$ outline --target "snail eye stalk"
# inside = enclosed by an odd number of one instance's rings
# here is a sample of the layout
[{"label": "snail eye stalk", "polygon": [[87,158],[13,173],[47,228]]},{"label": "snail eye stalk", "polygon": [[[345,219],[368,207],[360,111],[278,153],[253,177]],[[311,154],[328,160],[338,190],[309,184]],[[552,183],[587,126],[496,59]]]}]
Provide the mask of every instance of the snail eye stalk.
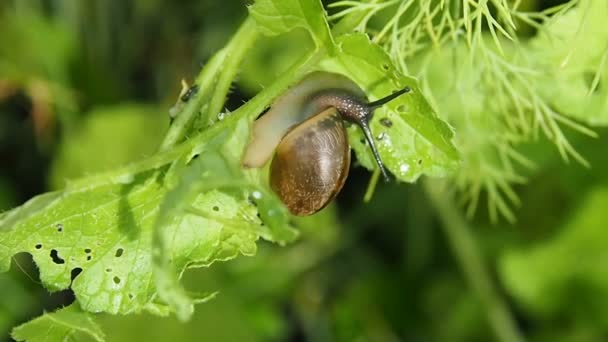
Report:
[{"label": "snail eye stalk", "polygon": [[389,102],[402,95],[411,91],[410,87],[407,86],[402,89],[392,94],[380,99],[373,102],[368,103],[367,106],[372,110],[377,108]]},{"label": "snail eye stalk", "polygon": [[404,88],[385,97],[380,99],[366,104],[366,108],[369,110],[368,115],[362,116],[366,119],[361,120],[358,124],[362,129],[367,140],[371,148],[372,152],[385,181],[388,182],[390,179],[387,171],[382,161],[373,138],[368,122],[371,117],[374,110],[391,101],[402,95],[411,91],[411,90],[408,86],[404,87]]}]

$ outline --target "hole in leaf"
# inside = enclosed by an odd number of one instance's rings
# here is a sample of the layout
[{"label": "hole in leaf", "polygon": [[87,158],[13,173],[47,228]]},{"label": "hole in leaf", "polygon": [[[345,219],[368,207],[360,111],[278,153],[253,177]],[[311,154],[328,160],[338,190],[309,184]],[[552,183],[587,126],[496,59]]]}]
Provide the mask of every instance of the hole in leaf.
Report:
[{"label": "hole in leaf", "polygon": [[120,284],[121,280],[119,277],[115,276],[113,279],[114,283],[116,284]]},{"label": "hole in leaf", "polygon": [[42,248],[42,244],[36,244],[35,247],[37,249],[41,249]]},{"label": "hole in leaf", "polygon": [[65,260],[60,257],[59,258],[58,251],[54,249],[52,249],[50,253],[50,257],[51,257],[53,262],[57,264],[64,264],[65,262]]},{"label": "hole in leaf", "polygon": [[91,249],[90,248],[86,248],[85,250],[84,248],[84,252],[88,254],[89,253],[91,253]]},{"label": "hole in leaf", "polygon": [[382,68],[385,70],[389,70],[389,65],[385,63],[386,64],[382,64]]},{"label": "hole in leaf", "polygon": [[56,228],[58,232],[62,232],[63,230],[63,225],[64,224],[60,223],[56,225]]},{"label": "hole in leaf", "polygon": [[419,165],[423,164],[422,163],[422,159],[419,159],[418,162]]},{"label": "hole in leaf", "polygon": [[75,278],[82,272],[82,268],[78,267],[71,269],[71,279],[73,282]]},{"label": "hole in leaf", "polygon": [[406,112],[408,111],[408,107],[407,106],[402,104],[403,105],[399,105],[396,109],[397,109],[397,111],[404,113],[402,112]]},{"label": "hole in leaf", "polygon": [[217,206],[213,206],[212,210],[213,208],[213,211],[217,211],[215,212],[219,211],[219,207]]},{"label": "hole in leaf", "polygon": [[120,257],[122,256],[124,251],[123,248],[119,248],[116,250],[115,257]]},{"label": "hole in leaf", "polygon": [[129,299],[133,299],[134,297],[134,295],[130,293],[129,292],[128,297]]},{"label": "hole in leaf", "polygon": [[367,140],[365,138],[361,138],[360,141],[361,144],[366,145],[367,144]]},{"label": "hole in leaf", "polygon": [[88,261],[90,261],[92,258],[89,254],[86,259]]},{"label": "hole in leaf", "polygon": [[105,270],[107,273],[112,272],[112,269],[110,268],[106,268]]}]

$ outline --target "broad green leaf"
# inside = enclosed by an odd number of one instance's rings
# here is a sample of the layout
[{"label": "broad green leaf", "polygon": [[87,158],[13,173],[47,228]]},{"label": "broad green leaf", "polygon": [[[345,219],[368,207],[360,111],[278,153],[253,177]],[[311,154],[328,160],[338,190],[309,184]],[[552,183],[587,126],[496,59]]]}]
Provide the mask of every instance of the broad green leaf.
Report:
[{"label": "broad green leaf", "polygon": [[596,320],[608,328],[608,300],[608,278],[606,245],[608,241],[608,233],[605,228],[605,214],[608,207],[608,188],[604,186],[595,189],[582,198],[579,208],[554,237],[546,241],[530,247],[513,249],[503,255],[499,265],[500,276],[511,295],[532,312],[543,317],[554,317],[564,312],[576,312],[585,313],[586,318]]},{"label": "broad green leaf", "polygon": [[529,52],[534,69],[539,71],[539,76],[544,84],[539,89],[544,97],[561,112],[591,125],[608,125],[608,87],[604,86],[608,83],[608,26],[605,21],[608,16],[608,3],[604,1],[585,0],[555,20],[549,22],[545,28],[548,32],[541,32],[531,43]]},{"label": "broad green leaf", "polygon": [[257,0],[249,9],[251,16],[255,19],[259,29],[265,34],[270,35],[276,35],[290,31],[296,28],[302,28],[308,31],[311,35],[317,47],[323,47],[332,51],[334,46],[333,41],[326,18],[326,14],[320,0]]},{"label": "broad green leaf", "polygon": [[[229,180],[217,182],[222,179],[212,156],[219,156],[235,161],[234,154],[241,150],[248,136],[242,130],[249,126],[243,119],[224,121],[181,146],[108,175],[95,176],[72,183],[66,190],[42,195],[0,217],[0,270],[7,271],[13,254],[21,252],[30,252],[39,269],[41,281],[51,291],[71,288],[82,308],[87,311],[125,314],[144,310],[153,300],[157,292],[152,271],[153,229],[162,203],[176,201],[181,209],[170,211],[171,216],[163,218],[163,235],[167,237],[165,251],[177,276],[187,267],[206,266],[218,260],[228,260],[240,254],[251,255],[255,253],[255,243],[260,236],[270,240],[284,243],[296,236],[286,223],[286,214],[279,220],[267,221],[268,226],[261,225],[257,206],[249,199],[259,187],[258,178],[235,174]],[[194,157],[204,165],[203,179],[208,180],[195,196],[188,192],[182,193],[176,186],[198,188],[200,183],[192,180],[197,176],[187,172],[197,163],[188,163],[182,167],[170,167],[171,157],[179,152],[177,160],[189,161]],[[260,193],[265,193],[264,188],[259,188]]]},{"label": "broad green leaf", "polygon": [[51,313],[46,313],[41,316],[19,326],[13,329],[11,336],[18,341],[38,342],[55,341],[81,341],[83,337],[87,337],[98,342],[105,341],[104,334],[100,328],[95,322],[91,314],[82,311],[76,303]]},{"label": "broad green leaf", "polygon": [[[154,228],[153,246],[155,250],[154,267],[160,297],[174,309],[181,320],[189,319],[193,311],[193,304],[179,284],[179,278],[184,266],[176,262],[179,258],[172,250],[176,242],[180,242],[178,250],[189,251],[195,247],[190,247],[192,233],[177,235],[187,237],[181,243],[172,230],[182,230],[191,231],[193,226],[209,226],[204,222],[196,222],[205,217],[214,218],[222,224],[222,229],[219,233],[220,244],[203,249],[203,254],[190,253],[189,265],[208,266],[210,260],[226,260],[234,258],[239,254],[254,255],[256,251],[255,242],[260,235],[271,241],[285,243],[296,238],[296,232],[288,227],[286,223],[288,219],[285,209],[278,203],[274,203],[272,208],[266,208],[264,198],[275,197],[262,190],[256,190],[239,179],[244,178],[240,173],[240,154],[246,141],[248,124],[246,120],[239,120],[232,134],[224,145],[222,154],[211,151],[203,151],[204,157],[197,158],[190,163],[190,167],[184,171],[178,185],[169,192],[160,205],[160,214]],[[213,193],[220,189],[233,193],[242,193],[244,201],[240,206],[241,210],[233,210],[240,205],[228,202],[229,197],[213,206],[209,206],[203,199],[201,193]],[[235,224],[234,217],[244,217],[246,221]],[[261,224],[256,214],[269,226],[267,227]],[[268,215],[268,211],[272,211],[275,215]],[[250,198],[245,197],[250,190]],[[221,217],[226,213],[229,217]]]},{"label": "broad green leaf", "polygon": [[[422,174],[439,177],[447,175],[457,167],[459,162],[459,155],[452,141],[453,131],[445,122],[438,118],[433,109],[423,95],[416,79],[398,73],[392,63],[389,56],[378,46],[374,44],[363,34],[350,34],[338,37],[337,42],[340,50],[336,58],[329,61],[327,67],[339,70],[354,80],[365,89],[370,100],[378,99],[407,86],[412,90],[404,95],[376,110],[371,126],[382,158],[389,170],[401,181],[413,182]],[[351,143],[361,164],[370,169],[375,167],[370,150],[366,145],[359,129],[353,126],[349,130]]]}]

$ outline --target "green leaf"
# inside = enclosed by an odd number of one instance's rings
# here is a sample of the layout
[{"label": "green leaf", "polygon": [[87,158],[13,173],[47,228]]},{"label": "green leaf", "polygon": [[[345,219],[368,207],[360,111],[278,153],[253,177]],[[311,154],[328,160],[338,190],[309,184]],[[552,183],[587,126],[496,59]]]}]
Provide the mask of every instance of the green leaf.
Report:
[{"label": "green leaf", "polygon": [[608,236],[605,226],[605,213],[608,206],[608,187],[603,186],[593,190],[582,198],[579,208],[554,237],[537,245],[509,250],[500,259],[500,274],[506,287],[515,298],[532,312],[543,317],[556,317],[564,312],[578,312],[588,319],[599,321],[603,326],[608,327],[608,299],[608,274],[606,270],[608,259],[606,252],[606,243]]},{"label": "green leaf", "polygon": [[[71,288],[82,308],[87,311],[128,314],[146,309],[158,293],[154,282],[152,259],[154,226],[161,208],[175,200],[178,210],[165,211],[171,216],[161,217],[160,226],[166,239],[165,255],[169,258],[176,276],[181,274],[186,267],[210,266],[214,261],[231,259],[239,254],[252,255],[256,249],[255,243],[260,236],[272,241],[285,243],[294,239],[297,234],[287,225],[287,215],[278,216],[279,220],[268,220],[268,226],[262,226],[256,205],[248,199],[257,191],[270,197],[260,185],[260,177],[256,174],[227,173],[217,162],[219,157],[239,163],[234,154],[240,152],[247,138],[248,121],[229,118],[182,145],[120,170],[80,180],[73,183],[64,191],[41,195],[0,218],[0,271],[6,271],[9,267],[12,255],[21,252],[30,252],[39,269],[41,281],[49,289],[53,291]],[[194,193],[182,189],[201,189]],[[192,169],[201,162],[202,169]],[[197,163],[189,163],[195,155]],[[180,167],[175,163],[185,163]]]},{"label": "green leaf", "polygon": [[[297,237],[296,231],[287,226],[288,215],[282,205],[274,203],[272,209],[266,209],[264,199],[268,197],[275,197],[268,194],[262,196],[263,190],[257,190],[246,183],[237,181],[244,176],[240,172],[239,157],[246,141],[248,125],[247,120],[240,120],[224,145],[222,154],[211,151],[204,151],[204,156],[193,160],[184,171],[178,185],[166,195],[160,206],[159,218],[155,224],[153,246],[155,250],[154,261],[156,280],[159,290],[159,296],[175,310],[179,318],[183,320],[189,319],[193,312],[193,304],[179,283],[179,278],[184,266],[179,263],[179,257],[173,250],[177,242],[179,251],[189,251],[189,264],[194,265],[207,266],[210,260],[230,260],[239,254],[252,256],[257,252],[255,243],[259,236],[281,243],[292,241]],[[211,241],[215,244],[195,253],[196,245],[191,246],[193,227],[208,227],[209,223],[201,221],[205,218],[211,218],[221,223],[221,230],[217,231],[219,243]],[[231,197],[225,196],[209,202],[201,194],[220,193],[216,188],[235,193],[250,190],[252,199],[242,196],[241,202],[235,202]],[[257,213],[270,227],[264,227],[256,216]],[[274,211],[275,215],[267,215],[268,210]],[[200,239],[209,239],[208,232]],[[259,202],[259,212],[254,205]],[[244,221],[234,220],[240,216]]]},{"label": "green leaf", "polygon": [[[459,155],[452,141],[453,131],[445,122],[438,118],[433,109],[423,95],[416,79],[399,74],[385,51],[371,42],[365,34],[350,34],[338,37],[337,41],[340,51],[335,59],[328,61],[328,67],[337,69],[357,82],[365,90],[372,101],[387,95],[406,86],[410,88],[410,92],[401,96],[377,110],[371,124],[371,128],[376,138],[379,151],[387,167],[401,181],[413,182],[422,174],[439,177],[445,176],[456,169],[459,163]],[[370,150],[366,145],[360,130],[353,126],[349,130],[351,143],[361,164],[371,170],[375,167]],[[382,124],[387,118],[390,124]]]},{"label": "green leaf", "polygon": [[248,8],[251,16],[255,19],[259,29],[265,34],[270,35],[276,35],[290,31],[296,28],[303,28],[309,32],[317,47],[323,47],[332,51],[334,46],[333,40],[328,25],[325,11],[319,0],[256,0],[254,4]]},{"label": "green leaf", "polygon": [[93,316],[82,311],[76,303],[51,313],[46,313],[35,319],[19,326],[13,329],[11,335],[15,340],[32,342],[43,341],[81,341],[84,336],[91,338],[97,342],[106,341],[103,332],[93,319]]}]

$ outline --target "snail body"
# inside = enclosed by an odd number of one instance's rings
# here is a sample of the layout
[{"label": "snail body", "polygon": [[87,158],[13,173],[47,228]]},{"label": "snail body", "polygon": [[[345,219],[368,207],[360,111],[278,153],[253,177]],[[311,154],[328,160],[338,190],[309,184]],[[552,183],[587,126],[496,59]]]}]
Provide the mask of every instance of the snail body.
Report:
[{"label": "snail body", "polygon": [[408,87],[369,104],[362,89],[351,80],[342,75],[318,71],[308,75],[286,93],[277,99],[266,113],[254,123],[252,140],[245,153],[243,163],[244,167],[261,167],[274,155],[270,168],[270,186],[293,215],[304,216],[313,214],[325,207],[339,192],[343,186],[347,177],[350,164],[350,149],[344,122],[352,122],[361,127],[384,178],[388,180],[388,175],[377,150],[368,124],[374,109],[408,91]]}]

